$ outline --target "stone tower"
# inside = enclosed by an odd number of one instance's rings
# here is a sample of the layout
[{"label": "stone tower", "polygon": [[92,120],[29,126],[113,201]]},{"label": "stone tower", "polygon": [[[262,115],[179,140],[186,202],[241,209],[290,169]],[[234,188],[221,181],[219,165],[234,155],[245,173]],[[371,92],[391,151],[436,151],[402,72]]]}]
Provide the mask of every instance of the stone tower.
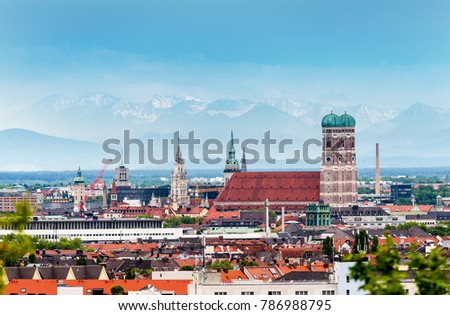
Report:
[{"label": "stone tower", "polygon": [[354,118],[346,113],[340,116],[331,112],[322,119],[322,134],[323,138],[322,157],[322,164],[320,174],[320,197],[322,202],[331,206],[342,206],[357,205],[358,201],[357,182],[356,149],[355,151],[355,127],[356,123]]},{"label": "stone tower", "polygon": [[128,168],[123,165],[121,165],[115,169],[115,176],[114,180],[116,187],[129,187],[131,186],[129,178],[129,168]]},{"label": "stone tower", "polygon": [[240,172],[239,162],[236,158],[235,154],[236,154],[235,150],[234,145],[233,131],[231,131],[231,139],[228,151],[226,163],[224,171],[224,184],[227,184],[230,179],[235,172]]},{"label": "stone tower", "polygon": [[84,201],[86,194],[86,190],[85,181],[83,177],[82,178],[82,173],[80,167],[79,168],[77,174],[77,175],[74,179],[74,183],[72,187],[72,193],[74,200],[74,209],[73,207],[74,212],[80,212],[80,208],[82,211],[82,209],[84,205]]},{"label": "stone tower", "polygon": [[188,193],[188,187],[187,173],[185,169],[185,162],[181,154],[179,143],[179,140],[178,143],[175,157],[175,161],[173,169],[171,173],[171,186],[169,198],[172,203],[177,203],[180,205],[185,205],[189,204],[190,200]]},{"label": "stone tower", "polygon": [[241,161],[241,172],[247,172],[247,162],[245,154],[245,148],[241,148],[243,149],[243,153]]}]

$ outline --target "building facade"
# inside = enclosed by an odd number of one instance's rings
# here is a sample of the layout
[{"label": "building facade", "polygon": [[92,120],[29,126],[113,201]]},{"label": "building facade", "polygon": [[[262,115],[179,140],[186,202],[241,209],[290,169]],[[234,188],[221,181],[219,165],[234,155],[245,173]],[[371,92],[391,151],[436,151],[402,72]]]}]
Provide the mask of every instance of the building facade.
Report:
[{"label": "building facade", "polygon": [[73,211],[76,212],[80,212],[80,208],[82,210],[83,205],[85,200],[86,192],[86,188],[85,181],[82,175],[81,169],[79,167],[77,174],[77,175],[74,179],[74,183],[72,187],[72,195],[74,200],[74,204]]},{"label": "building facade", "polygon": [[355,145],[355,127],[356,123],[354,118],[346,113],[340,116],[330,113],[323,118],[322,123],[323,149],[322,147],[322,164],[320,172],[321,176],[320,191],[321,201],[332,206],[345,206],[354,205],[358,204],[357,179],[356,152]]},{"label": "building facade", "polygon": [[171,182],[169,199],[171,203],[176,203],[179,205],[185,205],[189,204],[190,200],[188,193],[188,185],[187,172],[185,169],[185,162],[182,156],[179,144],[178,144],[176,153],[174,166],[171,175]]},{"label": "building facade", "polygon": [[115,176],[114,180],[116,187],[129,187],[131,186],[129,176],[129,168],[126,167],[122,165],[115,169]]}]

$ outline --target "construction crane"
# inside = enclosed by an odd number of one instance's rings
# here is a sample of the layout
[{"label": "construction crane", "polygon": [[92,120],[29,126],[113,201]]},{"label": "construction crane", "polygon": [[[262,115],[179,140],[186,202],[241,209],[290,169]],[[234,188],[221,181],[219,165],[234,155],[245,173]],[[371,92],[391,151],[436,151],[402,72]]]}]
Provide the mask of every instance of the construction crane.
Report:
[{"label": "construction crane", "polygon": [[93,190],[98,183],[101,179],[104,173],[108,167],[112,162],[110,158],[107,163],[104,164],[104,165],[98,174],[95,179],[86,191],[84,198],[85,199],[81,201],[80,206],[80,217],[84,217],[85,215],[85,208],[84,208],[87,203],[88,198],[91,196]]}]

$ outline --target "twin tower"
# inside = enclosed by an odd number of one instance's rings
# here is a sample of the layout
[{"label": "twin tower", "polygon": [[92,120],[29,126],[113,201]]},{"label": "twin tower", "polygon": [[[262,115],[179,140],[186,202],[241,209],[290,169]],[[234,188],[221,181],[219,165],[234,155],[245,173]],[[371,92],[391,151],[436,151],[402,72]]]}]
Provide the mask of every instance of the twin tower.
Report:
[{"label": "twin tower", "polygon": [[[355,119],[350,115],[346,113],[339,116],[332,112],[322,118],[322,162],[320,170],[320,201],[333,207],[346,207],[358,204],[357,179],[356,153],[355,146]],[[185,204],[189,203],[187,179],[187,174],[184,165],[184,160],[181,156],[181,152],[178,145],[175,160],[175,164],[171,176],[171,184],[170,201]],[[224,185],[228,183],[233,174],[237,172],[246,171],[245,152],[243,153],[242,164],[241,168],[235,152],[232,132],[230,145],[228,149],[227,158],[224,173]]]},{"label": "twin tower", "polygon": [[[358,204],[356,154],[355,145],[355,129],[356,121],[352,116],[346,113],[339,116],[332,112],[322,118],[322,162],[320,170],[320,201],[334,207],[346,207]],[[227,184],[234,173],[244,171],[239,166],[233,143],[233,134],[231,134],[231,139],[224,172],[224,183]],[[242,159],[245,164],[245,151]]]}]

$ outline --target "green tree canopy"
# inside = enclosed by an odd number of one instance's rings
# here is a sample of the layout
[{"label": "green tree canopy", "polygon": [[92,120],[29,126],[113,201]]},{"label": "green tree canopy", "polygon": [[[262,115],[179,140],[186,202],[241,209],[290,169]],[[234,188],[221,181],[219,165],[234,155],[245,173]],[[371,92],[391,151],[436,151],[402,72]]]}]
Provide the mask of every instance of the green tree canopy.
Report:
[{"label": "green tree canopy", "polygon": [[123,287],[119,285],[117,285],[112,287],[111,286],[110,293],[111,291],[111,295],[125,295],[126,293]]},{"label": "green tree canopy", "polygon": [[352,254],[345,257],[345,260],[355,262],[354,266],[350,267],[350,277],[355,280],[364,282],[359,288],[366,291],[373,295],[402,295],[407,294],[400,281],[406,276],[397,268],[401,258],[395,247],[395,244],[389,236],[386,236],[386,244],[378,246],[374,262],[367,262],[366,252],[362,252],[357,254]]},{"label": "green tree canopy", "polygon": [[448,275],[447,258],[442,256],[440,248],[434,248],[426,258],[412,250],[408,257],[412,260],[409,264],[409,269],[415,273],[414,280],[420,295],[441,295],[448,294],[450,289],[450,283]]},{"label": "green tree canopy", "polygon": [[3,280],[4,271],[3,266],[15,266],[19,264],[20,258],[27,254],[34,251],[32,239],[28,236],[22,233],[23,230],[28,223],[30,219],[32,212],[30,204],[26,201],[15,203],[15,212],[6,214],[0,218],[0,228],[12,228],[18,231],[17,233],[4,236],[0,239],[0,295],[4,288],[5,284]]},{"label": "green tree canopy", "polygon": [[218,262],[214,262],[210,264],[207,268],[208,269],[228,269],[232,270],[233,269],[233,265],[227,261],[225,260],[221,260]]}]

